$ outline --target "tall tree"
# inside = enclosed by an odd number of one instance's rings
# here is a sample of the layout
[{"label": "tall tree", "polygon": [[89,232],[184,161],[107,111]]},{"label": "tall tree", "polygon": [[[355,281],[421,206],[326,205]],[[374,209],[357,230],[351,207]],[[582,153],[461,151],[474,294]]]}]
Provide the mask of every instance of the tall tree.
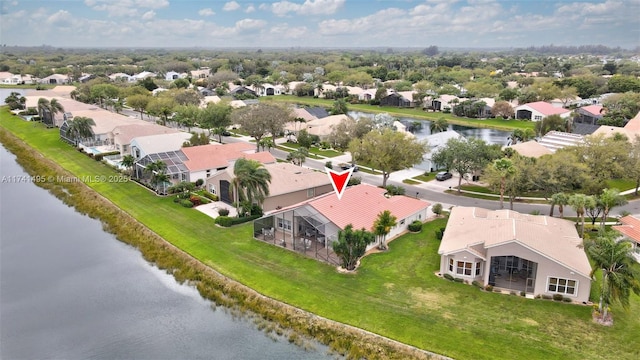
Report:
[{"label": "tall tree", "polygon": [[343,100],[342,98],[340,99],[335,100],[330,111],[331,115],[333,115],[346,114],[348,111],[348,107],[347,103],[344,98]]},{"label": "tall tree", "polygon": [[95,126],[95,123],[93,119],[86,117],[79,116],[67,121],[68,127],[65,135],[69,138],[73,139],[75,143],[77,147],[80,140],[87,139],[93,137],[92,125]]},{"label": "tall tree", "polygon": [[201,109],[194,105],[179,105],[174,108],[175,116],[174,114],[174,120],[180,125],[186,127],[188,132],[191,132],[191,128],[196,125],[202,111]]},{"label": "tall tree", "polygon": [[9,106],[10,110],[23,109],[25,108],[26,102],[26,98],[19,93],[17,92],[11,92],[9,96],[4,100],[5,104]]},{"label": "tall tree", "polygon": [[301,166],[309,155],[309,151],[306,147],[301,147],[289,153],[287,157],[287,160],[292,162],[293,164]]},{"label": "tall tree", "polygon": [[391,172],[401,170],[412,166],[421,162],[424,155],[427,149],[427,144],[404,134],[386,128],[381,131],[377,130],[372,131],[367,134],[361,139],[353,139],[349,144],[349,150],[354,160],[360,161],[374,168],[382,171],[383,179],[382,187],[385,187],[388,179]]},{"label": "tall tree", "polygon": [[612,208],[619,206],[625,205],[627,202],[623,195],[621,195],[618,189],[604,189],[598,198],[600,206],[602,207],[602,212],[601,227],[604,228],[606,220]]},{"label": "tall tree", "polygon": [[232,123],[238,124],[252,137],[256,140],[257,151],[259,151],[259,143],[262,138],[268,134],[271,133],[274,140],[283,132],[285,124],[293,119],[291,108],[281,106],[277,104],[267,103],[258,103],[258,104],[246,106],[236,110],[231,114]]},{"label": "tall tree", "polygon": [[624,308],[628,308],[629,304],[629,298],[632,292],[640,296],[640,273],[632,255],[633,247],[629,241],[617,241],[617,235],[612,232],[606,232],[602,229],[594,240],[588,240],[584,242],[585,249],[592,262],[592,277],[599,271],[601,275],[601,285],[599,301],[599,312],[603,321],[608,321],[608,306],[617,300]]},{"label": "tall tree", "polygon": [[160,117],[162,124],[166,126],[170,116],[173,114],[174,109],[176,106],[176,102],[172,98],[168,97],[154,97],[149,103],[147,107],[147,111],[152,114],[156,116]]},{"label": "tall tree", "polygon": [[206,108],[201,111],[199,117],[200,126],[204,129],[207,129],[211,133],[212,128],[218,136],[218,139],[221,144],[222,140],[222,135],[227,128],[232,123],[231,118],[232,111],[233,109],[228,102],[220,102],[216,103],[209,103]]},{"label": "tall tree", "polygon": [[64,113],[64,110],[65,111],[63,106],[58,99],[54,98],[49,102],[49,110],[51,114],[51,118],[52,124],[53,126],[55,123],[55,115],[59,113]]},{"label": "tall tree", "polygon": [[41,121],[45,122],[44,118],[48,113],[49,115],[49,100],[45,98],[39,98],[38,101],[37,105],[38,115]]},{"label": "tall tree", "polygon": [[380,238],[380,242],[378,248],[381,250],[387,250],[386,237],[390,232],[393,227],[397,225],[397,217],[391,214],[390,210],[385,210],[380,212],[377,217],[373,224],[373,233]]},{"label": "tall tree", "polygon": [[476,138],[468,138],[459,139],[453,138],[448,140],[446,144],[433,154],[432,161],[436,164],[444,167],[448,170],[453,170],[459,174],[458,185],[458,192],[460,192],[461,181],[464,176],[481,170],[485,168],[487,164],[500,157],[501,153],[495,150],[487,144],[484,140]]},{"label": "tall tree", "polygon": [[552,195],[550,200],[551,204],[551,208],[549,216],[553,216],[553,212],[554,206],[558,205],[559,214],[560,212],[560,217],[563,218],[564,216],[564,206],[568,204],[569,200],[569,196],[565,193],[564,192],[560,192]]},{"label": "tall tree", "polygon": [[375,241],[375,236],[374,234],[363,229],[359,230],[353,230],[353,224],[348,224],[344,229],[339,231],[338,236],[338,240],[332,243],[333,250],[340,259],[342,264],[342,267],[347,270],[354,270],[357,263],[358,259],[362,257],[365,253],[367,246]]},{"label": "tall tree", "polygon": [[140,113],[141,119],[143,118],[143,114],[152,99],[149,95],[138,94],[127,97],[126,101],[128,106],[129,106]]},{"label": "tall tree", "polygon": [[131,176],[133,167],[134,167],[135,163],[135,158],[130,154],[126,154],[128,155],[124,155],[121,161],[121,166],[125,167],[128,171],[129,172],[129,176]]},{"label": "tall tree", "polygon": [[234,192],[234,197],[238,213],[240,216],[240,202],[245,201],[252,205],[255,201],[259,206],[269,194],[269,185],[271,181],[271,175],[265,167],[259,162],[251,159],[239,158],[234,165],[234,178],[232,181],[232,188]]},{"label": "tall tree", "polygon": [[501,209],[504,208],[503,203],[504,195],[506,187],[506,183],[507,179],[515,174],[516,170],[511,160],[507,158],[502,158],[494,161],[493,164],[493,168],[496,170],[500,177],[500,205]]},{"label": "tall tree", "polygon": [[586,209],[591,206],[595,208],[596,204],[595,199],[592,197],[584,194],[576,193],[569,196],[568,203],[574,210],[580,220],[581,224],[581,238],[584,238],[585,216]]}]

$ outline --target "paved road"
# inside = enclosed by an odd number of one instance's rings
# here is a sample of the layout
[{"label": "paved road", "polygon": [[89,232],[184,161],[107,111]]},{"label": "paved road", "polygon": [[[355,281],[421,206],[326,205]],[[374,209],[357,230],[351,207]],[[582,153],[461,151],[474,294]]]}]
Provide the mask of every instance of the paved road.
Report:
[{"label": "paved road", "polygon": [[[475,206],[490,209],[500,209],[499,201],[479,199],[460,195],[445,193],[449,186],[457,186],[458,179],[456,177],[443,182],[438,182],[434,181],[417,185],[409,185],[393,179],[393,177],[388,180],[388,184],[405,187],[407,196],[415,196],[433,203],[441,203],[446,208],[456,205],[459,206]],[[543,204],[531,204],[518,202],[514,204],[513,210],[523,213],[530,213],[538,211],[542,214],[548,214],[551,205]],[[616,215],[626,211],[640,217],[640,200],[634,200],[623,206],[614,208],[611,215]],[[353,175],[362,178],[362,182],[378,186],[382,184],[382,176],[370,174],[362,172],[358,172]],[[314,159],[308,158],[302,165],[311,169],[324,170],[325,164],[328,159]],[[284,151],[274,148],[269,151],[278,159],[286,159],[288,153]],[[223,137],[223,143],[246,142],[247,138],[228,137]],[[125,109],[121,112],[125,115],[140,118],[140,113],[129,109]],[[569,207],[565,207],[564,216],[576,216],[575,211]],[[145,114],[143,119],[147,121],[157,121],[157,118]],[[206,130],[198,128],[191,128],[192,132],[202,132]],[[504,203],[505,208],[509,208],[509,204],[507,200]],[[556,206],[555,213],[556,217],[559,214]],[[334,161],[334,163],[343,161]],[[182,130],[187,131],[183,127]]]}]

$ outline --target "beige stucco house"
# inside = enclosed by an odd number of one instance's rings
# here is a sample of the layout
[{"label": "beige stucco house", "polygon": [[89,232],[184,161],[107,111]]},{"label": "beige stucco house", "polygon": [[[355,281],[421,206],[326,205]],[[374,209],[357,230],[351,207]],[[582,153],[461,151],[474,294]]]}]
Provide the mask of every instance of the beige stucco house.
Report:
[{"label": "beige stucco house", "polygon": [[585,252],[580,246],[582,242],[573,223],[566,220],[545,216],[526,215],[510,210],[490,210],[474,207],[453,207],[438,253],[441,255],[440,273],[463,279],[470,282],[475,281],[507,290],[518,292],[525,292],[527,296],[560,294],[571,299],[575,302],[589,302],[591,281],[590,274],[591,268]]},{"label": "beige stucco house", "polygon": [[[331,183],[326,173],[304,168],[288,163],[269,163],[264,165],[271,175],[271,181],[269,185],[269,196],[263,201],[263,210],[267,212],[287,207],[320,195],[324,194],[333,190]],[[206,180],[206,189],[213,193],[219,193],[221,189],[229,189],[234,177],[233,172],[233,167],[231,166],[224,170],[217,172]],[[232,194],[228,194],[228,197],[220,194],[221,199],[225,199],[229,202],[235,201]]]}]

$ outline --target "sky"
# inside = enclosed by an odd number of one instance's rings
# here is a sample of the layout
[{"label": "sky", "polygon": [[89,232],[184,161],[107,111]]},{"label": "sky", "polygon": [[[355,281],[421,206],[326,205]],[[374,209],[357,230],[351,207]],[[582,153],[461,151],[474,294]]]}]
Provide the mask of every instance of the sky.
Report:
[{"label": "sky", "polygon": [[410,0],[286,0],[282,1],[166,0],[0,0],[0,44],[25,46],[86,47],[188,47],[216,48],[248,47],[252,48],[311,47],[351,48],[358,47],[409,47],[422,48],[433,45],[443,48],[469,47],[473,48],[522,47],[549,45],[604,45],[613,47],[634,48],[640,45],[640,0]]}]

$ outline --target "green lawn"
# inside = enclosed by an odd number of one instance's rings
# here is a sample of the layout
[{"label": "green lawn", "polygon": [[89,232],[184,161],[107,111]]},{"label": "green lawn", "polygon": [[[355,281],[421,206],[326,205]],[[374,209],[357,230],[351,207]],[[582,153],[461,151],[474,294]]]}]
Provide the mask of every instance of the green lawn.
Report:
[{"label": "green lawn", "polygon": [[425,182],[432,181],[430,180],[435,180],[435,175],[436,177],[437,172],[426,173],[426,171],[423,175],[419,175],[412,178],[418,180]]},{"label": "green lawn", "polygon": [[[425,120],[435,120],[441,117],[445,118],[449,123],[477,128],[490,128],[509,131],[516,129],[524,129],[529,128],[533,129],[535,122],[528,121],[493,119],[470,119],[457,117],[451,114],[427,112],[419,109],[377,106],[364,104],[348,104],[349,110],[376,113],[388,113],[393,116],[400,117],[410,117]],[[305,97],[299,97],[291,95],[281,95],[259,100],[292,103],[303,105],[320,106],[330,108],[334,101],[317,98]]]},{"label": "green lawn", "polygon": [[[615,325],[610,328],[592,324],[588,307],[483,292],[471,286],[442,280],[434,275],[439,266],[438,243],[434,235],[435,230],[445,225],[445,219],[427,223],[421,233],[406,235],[390,243],[390,251],[365,257],[357,274],[346,275],[338,273],[333,267],[251,238],[251,224],[230,228],[217,228],[209,217],[197,211],[174,204],[171,199],[158,197],[134,183],[93,183],[89,185],[171,243],[218,271],[255,289],[263,294],[334,320],[357,326],[402,342],[459,359],[551,359],[635,359],[640,357],[637,335],[640,331],[640,297],[632,297],[630,312],[625,312],[614,305]],[[8,114],[5,108],[0,113],[0,131],[6,129],[77,176],[90,175],[114,175],[114,170],[81,154],[58,139],[58,129],[45,129],[39,124],[26,122]]]},{"label": "green lawn", "polygon": [[[319,156],[324,156],[322,157],[330,158],[338,156],[345,154],[332,149],[328,149],[324,150],[319,148],[313,145],[309,150],[310,155],[316,155],[315,158],[319,158]],[[298,143],[288,142],[277,146],[280,150],[291,152],[293,148],[294,150],[300,148],[300,146]]]}]

